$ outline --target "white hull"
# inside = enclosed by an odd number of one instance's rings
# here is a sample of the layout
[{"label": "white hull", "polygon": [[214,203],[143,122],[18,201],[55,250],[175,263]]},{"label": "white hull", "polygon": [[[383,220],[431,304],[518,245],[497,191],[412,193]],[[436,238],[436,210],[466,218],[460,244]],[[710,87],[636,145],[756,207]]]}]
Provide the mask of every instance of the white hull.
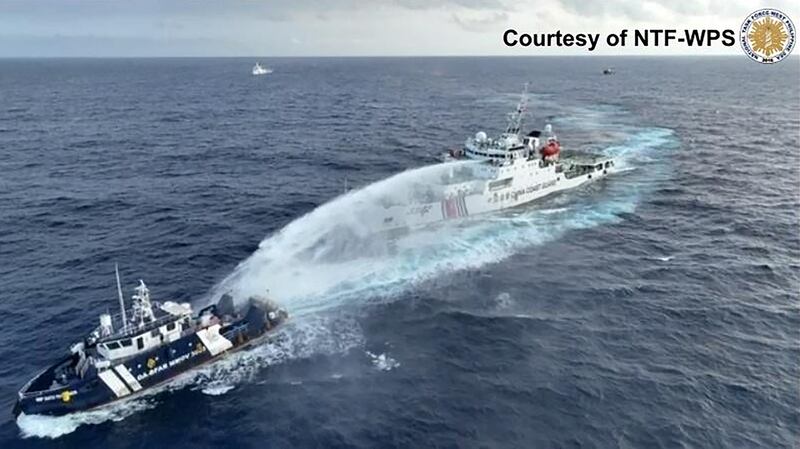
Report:
[{"label": "white hull", "polygon": [[542,167],[529,168],[533,173],[518,173],[522,170],[505,167],[511,172],[518,172],[505,184],[501,171],[500,181],[483,181],[477,184],[473,181],[471,192],[466,184],[447,186],[446,191],[452,191],[455,186],[455,193],[441,196],[438,201],[424,202],[393,206],[384,208],[381,214],[376,215],[374,225],[379,229],[390,231],[419,228],[441,222],[508,209],[532,202],[557,192],[568,190],[605,177],[614,171],[613,165],[588,173],[568,177],[562,172],[557,172],[557,166],[553,164]]},{"label": "white hull", "polygon": [[571,189],[606,176],[614,170],[614,161],[606,155],[561,150],[560,144],[550,125],[545,125],[544,132],[532,131],[526,135],[521,134],[523,116],[527,110],[527,88],[515,112],[509,115],[509,123],[504,133],[495,138],[489,138],[486,133],[480,132],[466,140],[462,150],[451,150],[450,156],[455,159],[467,160],[473,163],[444,166],[447,173],[434,181],[412,186],[411,197],[408,201],[386,201],[382,210],[372,218],[372,228],[392,232],[399,232],[451,220],[498,211],[523,205],[557,192]]}]

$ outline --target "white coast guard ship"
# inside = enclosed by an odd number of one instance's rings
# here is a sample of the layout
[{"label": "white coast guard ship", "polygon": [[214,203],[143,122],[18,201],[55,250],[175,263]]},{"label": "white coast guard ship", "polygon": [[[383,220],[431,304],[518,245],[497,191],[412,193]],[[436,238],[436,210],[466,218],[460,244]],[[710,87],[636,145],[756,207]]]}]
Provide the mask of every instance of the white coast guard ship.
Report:
[{"label": "white coast guard ship", "polygon": [[252,68],[251,72],[253,76],[263,75],[272,73],[272,70],[268,68],[261,66],[259,62],[256,62],[255,66]]},{"label": "white coast guard ship", "polygon": [[534,131],[522,135],[523,119],[527,112],[527,85],[515,112],[511,113],[505,131],[497,137],[491,138],[481,131],[466,141],[462,149],[452,150],[445,157],[446,161],[473,161],[465,164],[455,164],[436,182],[414,185],[415,197],[410,203],[385,204],[382,212],[374,218],[381,229],[396,231],[423,226],[447,220],[481,214],[522,205],[560,191],[571,189],[606,176],[614,171],[614,159],[605,155],[563,150],[550,124],[545,125],[544,132]]},{"label": "white coast guard ship", "polygon": [[265,339],[287,319],[287,313],[265,298],[249,298],[243,306],[237,308],[231,295],[223,295],[219,302],[204,308],[195,315],[189,303],[162,302],[151,301],[148,289],[141,280],[133,298],[133,307],[126,311],[117,272],[117,284],[121,311],[119,315],[100,314],[99,326],[80,341],[72,345],[67,354],[33,377],[19,392],[13,411],[14,415],[61,415],[89,409],[135,395],[164,382],[194,367],[214,360],[228,353],[249,347]]}]

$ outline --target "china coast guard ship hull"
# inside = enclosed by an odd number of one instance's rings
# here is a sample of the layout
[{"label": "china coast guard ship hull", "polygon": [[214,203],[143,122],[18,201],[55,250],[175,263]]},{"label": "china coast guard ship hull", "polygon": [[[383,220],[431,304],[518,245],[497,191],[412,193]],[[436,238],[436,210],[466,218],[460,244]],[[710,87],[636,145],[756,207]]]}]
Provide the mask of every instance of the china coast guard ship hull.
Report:
[{"label": "china coast guard ship hull", "polygon": [[133,299],[133,309],[125,310],[120,288],[119,293],[121,314],[113,316],[106,314],[100,315],[100,325],[82,341],[72,345],[68,354],[30,380],[19,392],[13,411],[14,415],[60,415],[86,410],[128,397],[134,396],[193,368],[212,361],[228,353],[245,348],[268,338],[287,318],[286,312],[265,298],[249,298],[243,307],[236,307],[231,296],[225,294],[218,303],[204,308],[195,316],[189,303],[180,304],[169,301],[163,303],[151,302],[147,288],[141,280]]},{"label": "china coast guard ship hull", "polygon": [[527,112],[527,86],[515,112],[510,114],[507,128],[500,136],[490,139],[483,131],[466,140],[463,148],[450,151],[444,158],[446,162],[462,161],[467,163],[454,164],[438,179],[415,186],[412,201],[385,205],[373,219],[377,228],[400,234],[406,230],[523,205],[557,192],[572,189],[589,182],[603,178],[615,171],[615,161],[607,155],[575,151],[562,151],[561,145],[548,123],[543,131],[532,131],[527,134],[522,133],[523,118]]}]

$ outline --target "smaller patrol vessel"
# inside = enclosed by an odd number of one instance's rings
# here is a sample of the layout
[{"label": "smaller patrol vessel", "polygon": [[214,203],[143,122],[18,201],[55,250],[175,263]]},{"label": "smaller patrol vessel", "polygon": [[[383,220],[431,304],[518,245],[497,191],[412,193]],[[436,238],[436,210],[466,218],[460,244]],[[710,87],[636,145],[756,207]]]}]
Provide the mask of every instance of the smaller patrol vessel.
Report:
[{"label": "smaller patrol vessel", "polygon": [[272,70],[268,68],[262,67],[258,61],[252,69],[252,75],[256,76],[261,75],[269,74],[272,73]]},{"label": "smaller patrol vessel", "polygon": [[13,411],[14,415],[61,415],[89,409],[136,395],[195,367],[216,360],[224,355],[264,341],[288,318],[287,312],[266,298],[251,297],[238,307],[230,295],[223,295],[217,303],[206,307],[194,314],[190,304],[168,301],[161,303],[151,301],[149,290],[141,279],[135,290],[132,307],[126,311],[117,269],[117,286],[121,311],[113,316],[107,313],[100,315],[98,327],[82,340],[72,345],[67,355],[36,375],[20,390]]}]

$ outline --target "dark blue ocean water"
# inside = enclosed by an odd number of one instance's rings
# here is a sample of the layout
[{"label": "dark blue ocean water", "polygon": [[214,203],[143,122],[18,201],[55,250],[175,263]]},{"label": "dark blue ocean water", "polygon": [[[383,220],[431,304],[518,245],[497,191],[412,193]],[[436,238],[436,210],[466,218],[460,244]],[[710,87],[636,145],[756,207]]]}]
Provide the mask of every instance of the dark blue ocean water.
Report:
[{"label": "dark blue ocean water", "polygon": [[[0,411],[0,447],[223,447],[377,447],[552,448],[797,447],[800,436],[800,226],[800,65],[797,58],[770,67],[741,58],[504,58],[274,59],[272,76],[250,77],[251,59],[0,60]],[[93,327],[100,312],[116,307],[113,267],[118,261],[127,288],[144,278],[156,298],[203,302],[238,265],[247,283],[266,289],[293,314],[278,344],[223,361],[144,398],[73,417],[11,419],[17,388]],[[438,154],[479,130],[500,132],[524,82],[531,82],[532,128],[550,119],[565,146],[606,152],[625,160],[626,172],[531,206],[447,228],[395,250],[327,264],[313,263],[293,251],[351,214],[370,213],[357,192],[317,209],[342,193],[344,182],[359,188],[401,172],[437,162]],[[614,77],[599,74],[605,66],[617,67]]]}]

